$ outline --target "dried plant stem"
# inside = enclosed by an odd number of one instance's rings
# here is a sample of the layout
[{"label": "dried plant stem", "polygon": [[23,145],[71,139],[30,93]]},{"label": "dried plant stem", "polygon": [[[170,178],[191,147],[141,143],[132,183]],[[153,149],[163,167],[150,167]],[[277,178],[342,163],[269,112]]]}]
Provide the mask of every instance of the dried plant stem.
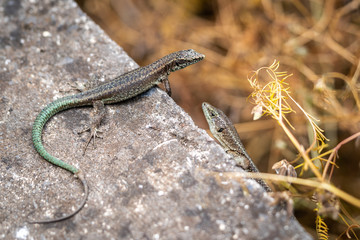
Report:
[{"label": "dried plant stem", "polygon": [[325,34],[322,39],[317,39],[320,43],[324,43],[332,50],[337,53],[345,59],[351,63],[355,65],[357,60],[357,57],[349,51],[347,50],[334,40],[329,34]]},{"label": "dried plant stem", "polygon": [[[330,156],[329,157],[329,161],[327,161],[326,165],[325,165],[322,177],[322,180],[325,180],[327,173],[329,166],[330,168],[330,164],[332,161],[335,165],[336,158],[335,157],[335,153],[336,155],[338,151],[342,146],[343,145],[353,140],[358,137],[360,137],[360,132],[357,133],[345,139],[338,144],[333,150]],[[329,175],[329,179],[331,179],[334,167],[334,164]]]},{"label": "dried plant stem", "polygon": [[[355,72],[352,78],[351,79],[347,76],[344,75],[344,74],[336,72],[331,72],[324,74],[324,77],[329,78],[335,78],[342,79],[349,87],[352,93],[358,109],[360,112],[360,101],[357,88],[356,85],[356,80],[353,79],[358,79],[360,70],[360,61],[359,61]],[[340,105],[340,103],[337,104]]]},{"label": "dried plant stem", "polygon": [[321,35],[329,24],[331,22],[334,10],[335,1],[333,0],[327,0],[329,1],[325,1],[323,13],[320,20],[318,20],[312,28],[308,29],[300,35],[298,37],[288,40],[285,44],[286,47],[290,47],[293,48],[304,45],[305,44]]},{"label": "dried plant stem", "polygon": [[305,161],[307,166],[308,165],[311,169],[312,171],[319,180],[323,180],[322,179],[321,173],[320,173],[317,168],[311,160],[308,155],[304,148],[297,140],[291,132],[282,121],[278,121],[278,122],[283,129],[286,134],[289,138],[290,140],[301,155]]},{"label": "dried plant stem", "polygon": [[328,191],[340,198],[356,207],[360,208],[360,199],[357,198],[328,183],[323,181],[324,182],[308,179],[302,179],[298,178],[279,175],[266,173],[262,173],[240,172],[224,172],[220,173],[216,172],[210,172],[209,170],[208,174],[220,174],[225,177],[238,178],[245,178],[243,177],[252,178],[256,178],[267,179],[273,181],[281,181],[286,182],[312,187],[318,189],[323,189]]}]

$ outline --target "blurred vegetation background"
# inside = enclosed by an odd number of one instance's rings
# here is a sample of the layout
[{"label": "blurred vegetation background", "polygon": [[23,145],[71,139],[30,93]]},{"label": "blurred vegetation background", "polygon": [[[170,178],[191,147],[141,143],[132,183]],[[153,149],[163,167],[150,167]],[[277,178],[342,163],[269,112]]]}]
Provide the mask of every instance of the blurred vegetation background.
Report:
[{"label": "blurred vegetation background", "polygon": [[[280,71],[286,71],[293,74],[288,81],[293,97],[311,114],[321,120],[319,126],[325,130],[326,137],[330,139],[329,150],[341,141],[360,130],[360,102],[359,98],[360,50],[360,0],[171,0],[76,0],[81,8],[142,67],[171,52],[191,48],[206,55],[206,59],[199,63],[170,76],[173,98],[192,117],[196,124],[204,129],[208,128],[201,110],[201,102],[206,101],[223,110],[234,122],[247,150],[261,171],[272,172],[271,167],[274,163],[284,158],[290,161],[296,158],[297,153],[281,130],[272,119],[265,118],[252,122],[251,109],[255,106],[249,102],[248,97],[252,90],[247,80],[249,74],[260,67],[271,65],[275,58],[280,61]],[[360,198],[360,152],[359,139],[345,145],[339,150],[338,167],[335,171],[332,180],[335,185],[356,197]],[[301,114],[291,114],[289,119],[296,128],[296,136],[305,147],[309,146],[309,127]],[[298,207],[295,214],[310,233],[314,231],[315,215],[311,208],[305,209]],[[329,220],[330,236],[338,236],[347,228],[338,222]],[[348,206],[348,211],[359,221],[359,211]]]}]

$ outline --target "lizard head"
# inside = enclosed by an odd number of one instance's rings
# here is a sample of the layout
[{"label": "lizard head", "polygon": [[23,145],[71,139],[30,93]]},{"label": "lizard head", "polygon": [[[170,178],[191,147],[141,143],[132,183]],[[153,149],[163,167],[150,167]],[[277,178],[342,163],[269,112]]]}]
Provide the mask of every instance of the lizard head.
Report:
[{"label": "lizard head", "polygon": [[226,119],[228,119],[222,111],[214,107],[208,103],[204,102],[202,105],[202,109],[205,117],[208,123],[210,130],[214,136],[214,137],[218,138],[216,137],[223,135],[227,131],[227,127],[229,124]]},{"label": "lizard head", "polygon": [[187,49],[189,50],[183,50],[173,53],[176,56],[172,56],[174,57],[173,64],[171,68],[171,71],[176,71],[181,69],[198,62],[204,59],[205,55],[199,53],[192,49]]},{"label": "lizard head", "polygon": [[216,108],[205,102],[202,105],[202,109],[204,113],[206,121],[208,122],[210,131],[214,137],[218,140],[221,145],[226,151],[228,150],[237,152],[240,144],[240,148],[243,148],[240,138],[234,126],[226,115],[221,110]]},{"label": "lizard head", "polygon": [[241,143],[242,148],[243,147],[239,136],[235,128],[228,117],[220,110],[205,102],[202,105],[202,109],[209,126],[209,128],[212,134],[219,142],[225,150],[237,151]]}]

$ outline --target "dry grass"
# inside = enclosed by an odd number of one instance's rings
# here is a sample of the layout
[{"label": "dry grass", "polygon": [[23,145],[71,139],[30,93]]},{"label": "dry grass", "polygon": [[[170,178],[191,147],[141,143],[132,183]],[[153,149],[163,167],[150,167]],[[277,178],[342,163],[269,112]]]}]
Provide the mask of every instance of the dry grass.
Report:
[{"label": "dry grass", "polygon": [[[252,117],[250,113],[253,106],[246,101],[252,90],[247,78],[250,72],[263,66],[269,66],[275,58],[281,62],[281,71],[287,71],[294,74],[288,80],[294,99],[312,115],[320,119],[320,127],[325,130],[325,135],[329,140],[329,149],[360,131],[360,112],[359,85],[360,63],[360,0],[281,0],[277,1],[265,0],[238,1],[222,0],[207,1],[203,0],[174,1],[156,0],[146,1],[132,0],[79,0],[82,8],[116,41],[142,66],[175,50],[193,48],[206,55],[206,60],[171,76],[174,99],[190,114],[199,126],[208,128],[201,112],[201,102],[207,101],[226,112],[234,122],[249,122]],[[298,152],[292,147],[283,131],[269,120],[261,120],[256,122],[235,124],[251,156],[256,160],[260,170],[271,173],[271,165],[282,159],[296,159]],[[336,163],[339,167],[332,170],[330,178],[338,187],[359,198],[360,170],[360,157],[359,142],[353,139],[335,150],[338,156]],[[306,118],[293,113],[289,118],[296,130],[296,138],[306,149],[311,141],[311,126],[306,122]],[[334,221],[327,222],[330,236],[338,236],[346,230],[345,224]],[[353,218],[360,218],[359,210],[350,209]],[[314,221],[305,224],[314,230]],[[353,224],[352,230],[357,231]],[[302,212],[297,212],[300,217]]]}]

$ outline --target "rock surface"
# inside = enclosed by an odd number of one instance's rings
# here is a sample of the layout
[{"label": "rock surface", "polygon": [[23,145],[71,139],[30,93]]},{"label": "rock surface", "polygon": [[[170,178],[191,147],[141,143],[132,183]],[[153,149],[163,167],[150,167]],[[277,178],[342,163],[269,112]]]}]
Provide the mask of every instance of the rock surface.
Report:
[{"label": "rock surface", "polygon": [[127,102],[107,106],[107,116],[102,125],[103,139],[97,141],[95,149],[90,145],[84,157],[81,153],[89,133],[78,135],[73,132],[88,122],[91,108],[72,109],[59,113],[49,121],[43,134],[44,145],[51,154],[82,169],[85,173],[90,189],[88,201],[83,210],[73,218],[59,223],[41,225],[26,223],[27,218],[36,219],[59,217],[74,210],[82,199],[82,188],[79,182],[69,173],[44,161],[34,150],[31,141],[31,127],[36,116],[46,104],[67,94],[60,90],[69,88],[67,83],[85,82],[96,74],[108,79],[137,67],[121,48],[113,42],[71,1],[38,1],[2,0],[0,10],[0,67],[0,230],[0,238],[7,239],[312,239],[295,220],[288,216],[287,212],[274,205],[274,200],[253,180],[237,181],[220,177],[221,172],[242,171],[235,167],[232,159],[202,130],[195,126],[191,118],[162,91],[155,88]]}]

